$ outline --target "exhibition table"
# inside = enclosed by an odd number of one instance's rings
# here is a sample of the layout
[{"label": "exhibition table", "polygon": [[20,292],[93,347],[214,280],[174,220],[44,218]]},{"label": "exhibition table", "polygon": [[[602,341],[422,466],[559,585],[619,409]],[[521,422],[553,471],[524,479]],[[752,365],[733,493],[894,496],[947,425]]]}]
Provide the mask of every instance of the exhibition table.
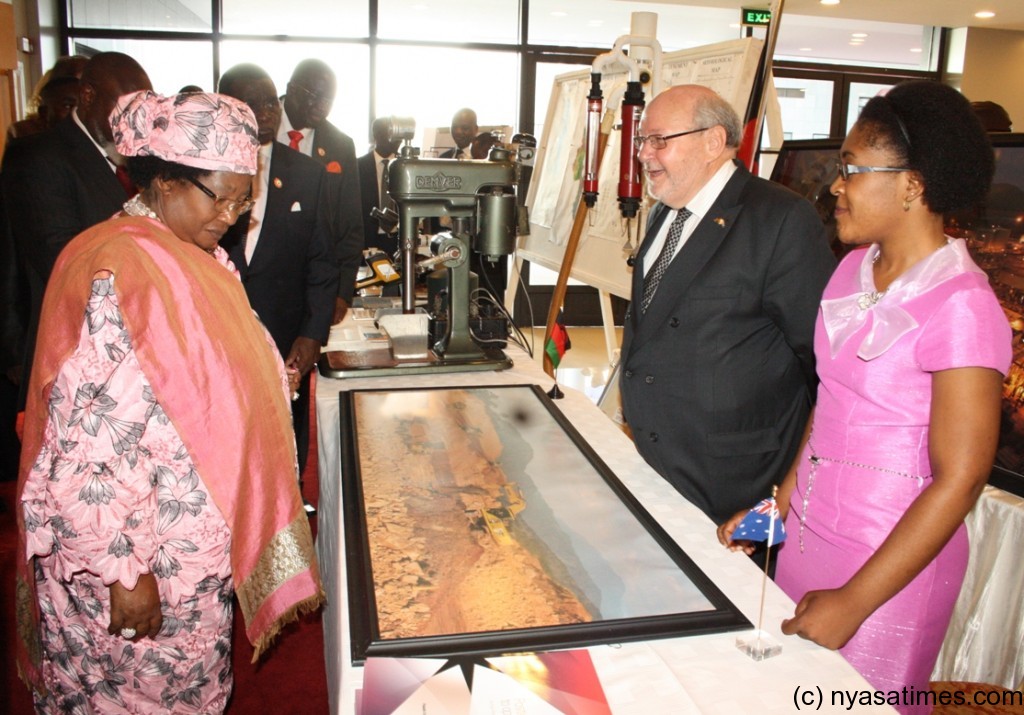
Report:
[{"label": "exhibition table", "polygon": [[[840,655],[798,638],[781,636],[778,625],[793,612],[793,602],[769,581],[765,601],[764,629],[784,646],[780,656],[756,662],[735,647],[736,632],[589,647],[613,713],[688,713],[794,712],[795,698],[825,698],[821,711],[848,711],[846,706],[829,705],[831,691],[870,691],[870,686]],[[340,445],[339,393],[346,390],[536,384],[547,390],[553,383],[525,353],[515,348],[509,350],[515,366],[505,371],[335,379],[318,376],[316,390],[320,485],[317,548],[327,599],[323,614],[327,676],[331,714],[354,714],[356,692],[362,685],[362,668],[352,666],[343,528]],[[727,551],[717,542],[714,525],[644,462],[626,435],[580,392],[566,388],[556,406],[642,505],[752,623],[757,623],[763,575],[745,555]],[[893,712],[886,705],[875,710]]]}]

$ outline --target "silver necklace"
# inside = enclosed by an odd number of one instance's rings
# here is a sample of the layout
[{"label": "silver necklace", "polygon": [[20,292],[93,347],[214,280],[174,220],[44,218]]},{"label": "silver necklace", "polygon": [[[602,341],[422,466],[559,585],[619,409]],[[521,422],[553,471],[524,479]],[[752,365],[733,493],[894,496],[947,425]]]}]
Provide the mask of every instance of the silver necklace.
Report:
[{"label": "silver necklace", "polygon": [[[882,297],[886,294],[886,291],[871,291],[863,293],[859,296],[857,301],[858,307],[862,310],[866,310],[877,304]],[[878,262],[881,255],[880,248],[871,261],[873,265]]]}]

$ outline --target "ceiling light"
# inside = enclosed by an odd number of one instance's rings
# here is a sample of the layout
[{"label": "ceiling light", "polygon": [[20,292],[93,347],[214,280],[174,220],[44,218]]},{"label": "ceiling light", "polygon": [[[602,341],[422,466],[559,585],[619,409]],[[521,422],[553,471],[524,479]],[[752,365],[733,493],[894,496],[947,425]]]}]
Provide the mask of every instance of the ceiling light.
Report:
[{"label": "ceiling light", "polygon": [[975,17],[979,19],[990,19],[995,17],[995,13],[991,11],[980,11],[975,13]]},{"label": "ceiling light", "polygon": [[909,52],[914,53],[920,53],[922,52],[922,48],[916,47],[914,48],[910,48]]},{"label": "ceiling light", "polygon": [[851,36],[853,38],[863,39],[868,37],[867,33],[863,33],[862,32],[858,33],[852,33]]},{"label": "ceiling light", "polygon": [[836,5],[840,4],[840,0],[820,0],[820,4],[825,5]]},{"label": "ceiling light", "polygon": [[798,51],[805,52],[812,52],[814,48],[808,47],[802,47],[798,49],[800,50]]}]

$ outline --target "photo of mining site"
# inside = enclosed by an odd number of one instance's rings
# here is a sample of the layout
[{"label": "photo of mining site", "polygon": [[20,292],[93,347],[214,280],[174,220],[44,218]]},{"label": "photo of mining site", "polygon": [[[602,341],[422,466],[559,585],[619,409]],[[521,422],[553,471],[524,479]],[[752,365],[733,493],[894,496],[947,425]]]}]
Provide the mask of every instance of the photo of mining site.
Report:
[{"label": "photo of mining site", "polygon": [[354,392],[356,438],[380,639],[390,639],[504,630],[713,610],[712,605],[625,506],[528,386]]}]

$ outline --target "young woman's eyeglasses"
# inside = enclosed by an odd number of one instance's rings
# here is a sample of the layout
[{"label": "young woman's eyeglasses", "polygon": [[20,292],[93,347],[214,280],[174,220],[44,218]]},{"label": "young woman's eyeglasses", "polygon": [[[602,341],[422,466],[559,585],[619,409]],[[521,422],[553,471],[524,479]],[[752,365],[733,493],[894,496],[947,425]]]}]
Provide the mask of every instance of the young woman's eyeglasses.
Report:
[{"label": "young woman's eyeglasses", "polygon": [[705,131],[712,127],[701,127],[703,128],[694,129],[682,132],[666,135],[635,136],[633,139],[634,146],[638,151],[642,149],[644,144],[648,143],[653,150],[659,150],[664,149],[668,140]]},{"label": "young woman's eyeglasses", "polygon": [[912,170],[906,167],[884,167],[855,165],[846,163],[839,160],[835,160],[835,169],[844,181],[849,181],[851,175],[866,173],[894,173],[910,171]]},{"label": "young woman's eyeglasses", "polygon": [[249,198],[238,201],[224,197],[220,197],[196,179],[192,177],[186,177],[188,181],[192,184],[208,197],[213,200],[215,209],[218,213],[233,212],[236,216],[246,213],[254,206],[255,202],[253,199]]}]

